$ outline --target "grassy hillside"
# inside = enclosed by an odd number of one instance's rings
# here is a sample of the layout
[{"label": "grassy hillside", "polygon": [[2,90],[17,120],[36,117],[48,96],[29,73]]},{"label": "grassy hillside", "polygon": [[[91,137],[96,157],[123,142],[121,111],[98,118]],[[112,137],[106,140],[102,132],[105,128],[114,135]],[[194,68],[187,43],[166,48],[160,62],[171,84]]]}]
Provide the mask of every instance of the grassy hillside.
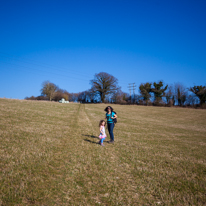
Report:
[{"label": "grassy hillside", "polygon": [[113,105],[118,117],[118,122],[114,129],[115,139],[115,145],[105,143],[105,148],[97,144],[99,132],[98,124],[99,120],[104,118],[104,104],[64,104],[49,102],[25,101],[0,99],[0,193],[0,205],[206,205],[206,110],[197,110],[193,109]]}]

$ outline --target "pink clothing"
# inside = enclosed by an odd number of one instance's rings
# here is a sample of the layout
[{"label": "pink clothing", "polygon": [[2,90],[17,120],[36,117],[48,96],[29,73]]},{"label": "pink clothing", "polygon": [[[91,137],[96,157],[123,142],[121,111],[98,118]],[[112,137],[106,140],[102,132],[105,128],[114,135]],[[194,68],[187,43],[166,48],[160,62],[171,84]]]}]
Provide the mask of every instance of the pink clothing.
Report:
[{"label": "pink clothing", "polygon": [[102,139],[108,136],[104,135],[99,135],[99,138]]}]

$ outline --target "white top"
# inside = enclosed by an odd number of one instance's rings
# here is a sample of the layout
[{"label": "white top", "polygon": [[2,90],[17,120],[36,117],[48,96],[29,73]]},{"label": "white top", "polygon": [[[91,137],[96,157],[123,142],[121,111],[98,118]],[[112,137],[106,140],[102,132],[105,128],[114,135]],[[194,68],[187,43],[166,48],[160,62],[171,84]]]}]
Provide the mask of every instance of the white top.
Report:
[{"label": "white top", "polygon": [[101,130],[100,135],[106,135],[105,131],[105,127],[103,126],[101,126]]}]

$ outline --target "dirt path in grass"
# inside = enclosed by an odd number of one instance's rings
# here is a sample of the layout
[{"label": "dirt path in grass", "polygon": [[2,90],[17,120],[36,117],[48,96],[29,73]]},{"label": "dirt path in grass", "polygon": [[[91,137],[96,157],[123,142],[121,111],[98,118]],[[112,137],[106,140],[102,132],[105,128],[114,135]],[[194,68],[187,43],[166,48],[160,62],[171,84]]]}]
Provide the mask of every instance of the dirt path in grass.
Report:
[{"label": "dirt path in grass", "polygon": [[[99,176],[101,178],[93,178],[93,185],[95,189],[96,196],[95,197],[97,202],[108,204],[110,202],[112,202],[112,205],[117,205],[117,203],[126,204],[133,204],[138,201],[137,186],[137,182],[135,182],[131,173],[129,164],[130,160],[129,159],[127,163],[121,159],[125,157],[121,155],[121,149],[122,145],[119,145],[119,141],[117,137],[115,144],[108,144],[109,139],[109,135],[107,130],[107,138],[104,143],[105,147],[100,146],[98,143],[99,139],[97,138],[99,134],[99,130],[98,126],[99,120],[104,119],[104,114],[93,111],[91,107],[86,105],[82,104],[79,111],[79,117],[78,121],[79,127],[83,135],[83,146],[82,150],[85,154],[88,153],[93,157],[91,162],[92,168],[93,166],[92,176],[95,177]],[[100,175],[98,171],[104,171],[104,173]],[[117,127],[114,131],[116,135],[116,133]]]}]

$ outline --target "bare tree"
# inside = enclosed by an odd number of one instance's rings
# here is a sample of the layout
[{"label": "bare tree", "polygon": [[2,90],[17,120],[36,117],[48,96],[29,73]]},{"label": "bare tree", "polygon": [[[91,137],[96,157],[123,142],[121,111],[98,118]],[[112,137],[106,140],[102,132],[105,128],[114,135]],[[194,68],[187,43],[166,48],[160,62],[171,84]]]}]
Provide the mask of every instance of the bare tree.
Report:
[{"label": "bare tree", "polygon": [[88,91],[87,96],[91,103],[92,102],[93,103],[97,100],[95,92],[94,94],[91,89],[89,90]]},{"label": "bare tree", "polygon": [[175,83],[174,87],[175,93],[175,97],[177,101],[179,106],[185,105],[184,104],[186,100],[187,92],[187,90],[186,88],[183,84],[179,83]]},{"label": "bare tree", "polygon": [[194,106],[199,103],[199,98],[194,94],[188,94],[187,98],[186,103],[188,106]]},{"label": "bare tree", "polygon": [[69,101],[73,102],[77,102],[78,100],[79,93],[70,93],[69,97]]},{"label": "bare tree", "polygon": [[88,90],[78,93],[78,101],[82,103],[88,102],[91,101],[90,96],[90,92],[91,91]]},{"label": "bare tree", "polygon": [[130,94],[124,92],[123,95],[123,100],[124,102],[128,102],[130,98]]},{"label": "bare tree", "polygon": [[93,80],[91,80],[91,86],[92,84],[91,91],[91,92],[95,94],[100,96],[101,100],[101,102],[105,102],[105,99],[106,95],[109,95],[114,93],[119,89],[118,84],[118,79],[113,76],[109,74],[104,72],[101,72],[97,74],[96,73]]},{"label": "bare tree", "polygon": [[51,101],[55,95],[56,92],[58,88],[56,85],[48,81],[46,81],[42,83],[42,86],[41,93],[43,96],[47,96],[49,99]]},{"label": "bare tree", "polygon": [[54,101],[58,101],[62,99],[63,97],[67,102],[69,99],[69,95],[70,95],[68,91],[61,89],[58,88],[55,93],[54,97],[53,98]]},{"label": "bare tree", "polygon": [[172,85],[168,86],[168,87],[165,93],[166,103],[169,104],[173,105],[173,101],[174,91],[173,85]]},{"label": "bare tree", "polygon": [[118,90],[113,94],[111,98],[113,102],[118,103],[126,103],[126,99],[125,98],[127,94],[125,93],[120,89]]}]

